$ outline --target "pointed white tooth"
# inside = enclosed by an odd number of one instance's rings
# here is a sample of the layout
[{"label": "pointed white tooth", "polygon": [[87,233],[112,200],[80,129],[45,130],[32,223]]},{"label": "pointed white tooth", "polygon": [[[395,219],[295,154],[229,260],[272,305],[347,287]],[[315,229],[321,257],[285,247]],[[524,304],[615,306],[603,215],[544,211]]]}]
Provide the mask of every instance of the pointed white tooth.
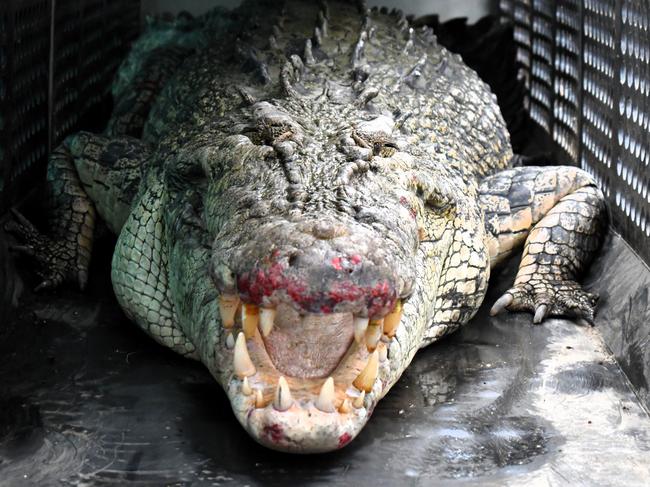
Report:
[{"label": "pointed white tooth", "polygon": [[235,345],[235,340],[233,335],[232,332],[228,332],[226,339],[226,347],[229,349],[233,349],[233,348]]},{"label": "pointed white tooth", "polygon": [[257,408],[261,408],[265,407],[263,395],[260,389],[255,390],[255,407]]},{"label": "pointed white tooth", "polygon": [[248,376],[254,375],[256,372],[256,368],[251,360],[247,349],[245,336],[241,331],[237,337],[234,348],[233,359],[234,371],[236,376],[241,379]]},{"label": "pointed white tooth", "polygon": [[274,408],[279,411],[285,411],[290,408],[293,403],[293,399],[288,385],[285,378],[282,376],[280,376],[273,403]]},{"label": "pointed white tooth", "polygon": [[366,331],[368,327],[369,321],[368,317],[355,316],[353,321],[354,327],[354,331],[355,341],[359,344],[364,344]]},{"label": "pointed white tooth", "polygon": [[387,360],[388,356],[388,349],[385,343],[383,342],[379,342],[377,349],[379,357],[379,362],[383,363]]},{"label": "pointed white tooth", "polygon": [[384,318],[384,332],[389,338],[393,338],[401,321],[402,315],[402,304],[401,300],[398,300],[395,305],[394,309]]},{"label": "pointed white tooth", "polygon": [[364,368],[353,382],[353,384],[359,391],[371,392],[378,374],[378,353],[376,349],[370,356],[365,368]]},{"label": "pointed white tooth", "polygon": [[339,413],[344,414],[346,414],[352,411],[352,407],[348,398],[345,398],[341,406],[339,408]]},{"label": "pointed white tooth", "polygon": [[252,394],[252,389],[249,384],[247,377],[244,377],[241,388],[242,393],[247,396]]},{"label": "pointed white tooth", "polygon": [[219,309],[222,325],[226,328],[233,328],[235,321],[235,315],[240,302],[239,296],[237,295],[224,294],[219,296]]},{"label": "pointed white tooth", "polygon": [[242,309],[242,326],[246,339],[254,337],[256,329],[257,329],[260,317],[260,311],[258,306],[253,304],[243,304]]},{"label": "pointed white tooth", "polygon": [[376,349],[383,332],[383,320],[371,320],[365,335],[366,345],[369,352],[372,352]]},{"label": "pointed white tooth", "polygon": [[271,332],[274,326],[274,322],[276,313],[276,310],[271,308],[261,308],[260,315],[260,328],[262,333],[264,337],[267,337]]},{"label": "pointed white tooth", "polygon": [[364,404],[365,395],[365,391],[361,391],[361,394],[357,397],[354,399],[353,404],[355,408],[362,408]]},{"label": "pointed white tooth", "polygon": [[324,412],[330,413],[336,410],[334,403],[335,399],[335,392],[334,381],[332,377],[329,377],[324,383],[321,388],[319,396],[316,401],[315,404],[318,409]]}]

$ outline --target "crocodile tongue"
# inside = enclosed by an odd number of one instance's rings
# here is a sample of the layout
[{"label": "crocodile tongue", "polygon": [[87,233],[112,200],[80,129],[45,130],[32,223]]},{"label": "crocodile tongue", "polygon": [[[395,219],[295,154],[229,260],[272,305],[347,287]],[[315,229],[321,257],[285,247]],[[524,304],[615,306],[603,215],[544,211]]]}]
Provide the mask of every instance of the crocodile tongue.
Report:
[{"label": "crocodile tongue", "polygon": [[279,305],[275,318],[275,324],[270,334],[263,338],[266,350],[276,369],[287,376],[301,378],[320,378],[329,376],[341,361],[345,355],[354,339],[353,324],[353,317],[351,313],[315,314],[300,314],[294,309],[287,305]]}]

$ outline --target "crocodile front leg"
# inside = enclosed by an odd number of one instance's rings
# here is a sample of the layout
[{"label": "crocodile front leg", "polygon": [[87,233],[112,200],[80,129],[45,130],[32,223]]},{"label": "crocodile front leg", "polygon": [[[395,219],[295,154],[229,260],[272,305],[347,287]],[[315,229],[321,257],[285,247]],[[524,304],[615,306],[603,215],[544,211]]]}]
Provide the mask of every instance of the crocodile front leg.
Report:
[{"label": "crocodile front leg", "polygon": [[143,143],[130,137],[109,138],[84,132],[69,137],[53,152],[49,162],[47,174],[47,187],[49,198],[48,232],[41,232],[24,217],[14,210],[15,220],[7,223],[7,228],[22,243],[13,248],[33,258],[39,265],[39,273],[43,278],[37,289],[54,288],[66,281],[76,282],[82,290],[86,286],[93,242],[93,236],[97,210],[114,232],[118,232],[126,219],[140,180],[140,167],[148,160],[149,152]]},{"label": "crocodile front leg", "polygon": [[547,315],[566,316],[593,321],[597,296],[583,290],[577,281],[599,248],[606,226],[606,215],[604,197],[590,176],[579,168],[565,167],[524,167],[505,171],[492,176],[483,181],[480,187],[480,201],[484,211],[491,261],[494,266],[524,243],[524,251],[515,283],[492,307],[491,314],[496,314],[504,309],[534,312],[533,323],[540,323]]},{"label": "crocodile front leg", "polygon": [[153,338],[158,342],[185,356],[196,358],[196,348],[178,325],[178,318],[175,312],[170,293],[168,277],[168,250],[166,242],[162,205],[164,197],[162,182],[152,181],[136,202],[119,236],[113,256],[111,277],[114,291],[120,305],[128,316]]}]

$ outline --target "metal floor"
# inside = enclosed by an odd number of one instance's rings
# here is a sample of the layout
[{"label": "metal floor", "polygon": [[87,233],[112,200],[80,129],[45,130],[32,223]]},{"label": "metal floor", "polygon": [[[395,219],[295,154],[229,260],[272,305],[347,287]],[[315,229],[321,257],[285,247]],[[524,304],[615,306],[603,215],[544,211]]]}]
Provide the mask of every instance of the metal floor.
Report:
[{"label": "metal floor", "polygon": [[[535,327],[528,315],[488,317],[485,307],[466,329],[420,352],[397,385],[379,405],[361,435],[343,450],[319,456],[294,456],[273,452],[255,444],[233,417],[226,396],[201,365],[179,357],[152,342],[120,313],[108,281],[109,251],[103,251],[96,261],[89,293],[66,291],[35,296],[24,291],[17,319],[3,328],[0,346],[0,485],[292,485],[605,485],[646,486],[650,484],[650,420],[621,371],[605,348],[598,328],[580,327],[566,320],[553,320]],[[618,237],[612,238],[595,268],[600,273],[612,259],[635,259]],[[494,274],[489,304],[511,280],[512,270]],[[593,288],[607,288],[608,275],[592,275]]]}]

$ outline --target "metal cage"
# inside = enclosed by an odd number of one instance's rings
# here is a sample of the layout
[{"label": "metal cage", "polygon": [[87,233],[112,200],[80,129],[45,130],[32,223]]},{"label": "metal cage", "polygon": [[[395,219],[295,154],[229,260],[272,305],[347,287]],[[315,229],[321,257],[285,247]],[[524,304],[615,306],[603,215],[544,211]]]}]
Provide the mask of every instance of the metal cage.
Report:
[{"label": "metal cage", "polygon": [[19,199],[36,182],[42,180],[48,151],[72,131],[79,128],[83,119],[107,99],[113,74],[140,28],[140,2],[136,0],[1,0],[0,5],[0,214]]},{"label": "metal cage", "polygon": [[500,11],[503,19],[513,23],[520,73],[525,78],[528,94],[526,104],[532,119],[545,130],[568,155],[573,162],[593,175],[609,201],[613,225],[644,260],[650,264],[650,149],[648,133],[650,121],[650,4],[643,0],[500,0]]}]

